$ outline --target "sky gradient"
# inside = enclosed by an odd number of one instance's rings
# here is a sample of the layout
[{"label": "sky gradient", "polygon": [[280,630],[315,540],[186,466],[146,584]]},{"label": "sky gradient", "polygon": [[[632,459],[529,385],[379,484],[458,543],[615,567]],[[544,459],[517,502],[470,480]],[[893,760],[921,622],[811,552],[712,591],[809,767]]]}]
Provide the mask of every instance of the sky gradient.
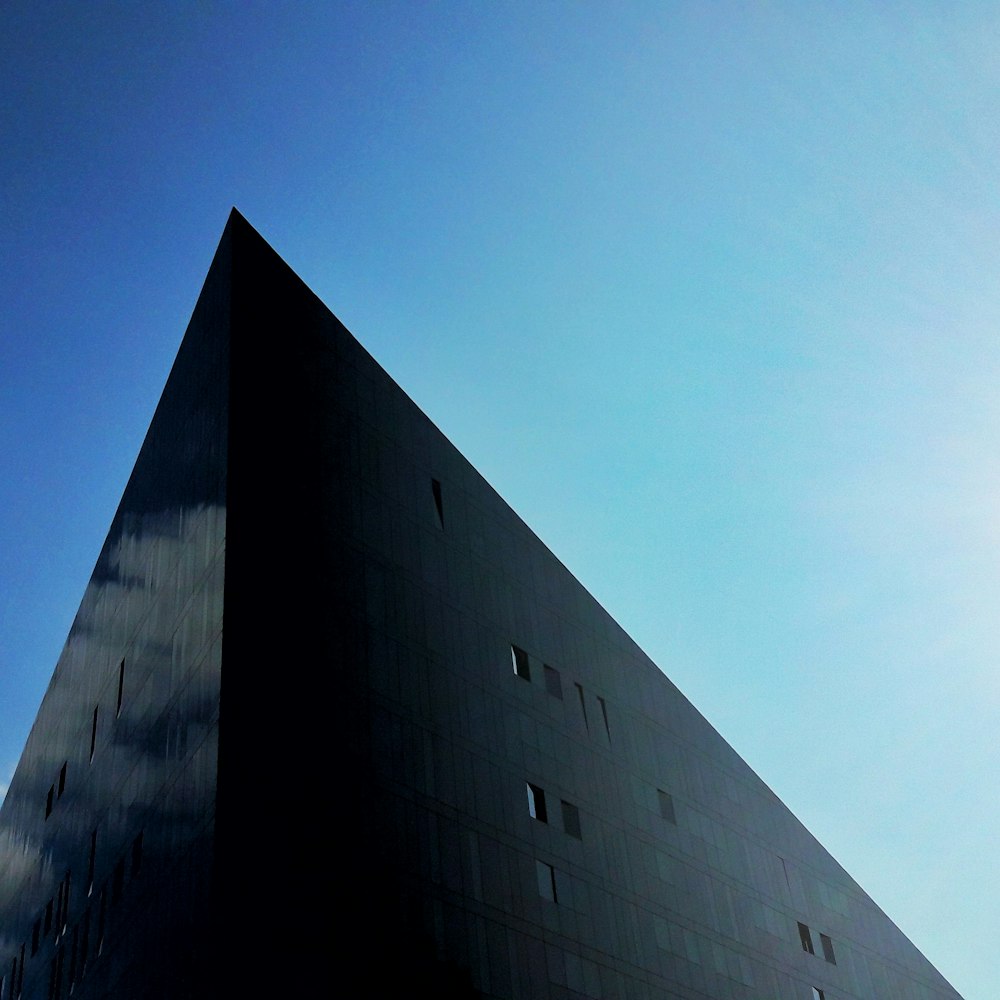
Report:
[{"label": "sky gradient", "polygon": [[11,775],[102,544],[231,206],[236,206],[967,999],[994,1000],[1000,752],[1000,505],[1000,13],[993,4],[628,3],[311,3],[39,4],[15,0],[0,8],[0,791]]}]

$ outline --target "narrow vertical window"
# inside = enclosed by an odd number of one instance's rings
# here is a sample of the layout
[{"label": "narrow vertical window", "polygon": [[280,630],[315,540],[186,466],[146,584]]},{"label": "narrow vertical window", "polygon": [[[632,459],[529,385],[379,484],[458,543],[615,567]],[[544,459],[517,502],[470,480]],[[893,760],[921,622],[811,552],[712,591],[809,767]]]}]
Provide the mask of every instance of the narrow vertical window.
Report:
[{"label": "narrow vertical window", "polygon": [[67,774],[68,762],[64,762],[60,770],[58,784],[57,798],[61,798],[65,791]]},{"label": "narrow vertical window", "polygon": [[90,910],[88,906],[83,918],[80,945],[79,970],[81,980],[85,974],[89,953],[90,923]]},{"label": "narrow vertical window", "polygon": [[798,927],[802,949],[810,954],[815,954],[810,930],[808,926],[798,921]]},{"label": "narrow vertical window", "polygon": [[44,919],[43,933],[47,934],[51,932],[53,921],[53,901],[51,898],[46,905]]},{"label": "narrow vertical window", "polygon": [[605,701],[601,696],[596,696],[600,706],[605,730],[610,741],[610,730],[609,728],[607,710]]},{"label": "narrow vertical window", "polygon": [[589,724],[587,714],[584,692],[582,687],[579,683],[575,683],[575,687],[577,691],[581,708],[583,720],[588,731],[589,731]]},{"label": "narrow vertical window", "polygon": [[134,878],[140,873],[142,865],[143,839],[143,834],[141,831],[133,841],[131,852],[131,865],[130,878]]},{"label": "narrow vertical window", "polygon": [[676,815],[672,796],[668,793],[659,789],[657,791],[660,813],[661,817],[671,823],[676,825]]},{"label": "narrow vertical window", "polygon": [[98,832],[96,828],[91,833],[90,849],[88,865],[87,886],[87,893],[88,897],[92,895],[94,884],[95,867],[96,861],[97,839]]},{"label": "narrow vertical window", "polygon": [[93,711],[92,726],[91,740],[89,758],[92,763],[95,754],[98,726],[99,706],[95,706]]},{"label": "narrow vertical window", "polygon": [[121,660],[119,671],[116,710],[116,718],[120,716],[122,708],[123,700],[125,672],[125,659]]},{"label": "narrow vertical window", "polygon": [[836,959],[832,940],[828,935],[821,933],[820,935],[822,948],[825,960],[830,963],[836,965]]},{"label": "narrow vertical window", "polygon": [[518,646],[511,644],[511,652],[513,671],[517,676],[530,681],[530,668],[528,654]]},{"label": "narrow vertical window", "polygon": [[62,912],[59,924],[59,934],[65,934],[68,926],[71,886],[71,872],[67,871],[63,885],[62,904]]},{"label": "narrow vertical window", "polygon": [[106,885],[102,887],[100,895],[96,952],[98,956],[102,953],[104,941],[106,924]]},{"label": "narrow vertical window", "polygon": [[563,695],[560,672],[547,664],[543,666],[546,690],[548,694],[559,699],[563,699]]},{"label": "narrow vertical window", "polygon": [[579,811],[575,805],[564,800],[561,800],[561,806],[564,831],[569,835],[577,839],[582,839]]},{"label": "narrow vertical window", "polygon": [[813,1000],[825,1000],[825,994],[823,990],[816,987],[812,987]]},{"label": "narrow vertical window", "polygon": [[541,896],[553,902],[558,902],[557,897],[555,875],[554,869],[549,865],[539,860],[536,860],[536,873],[539,892]]},{"label": "narrow vertical window", "polygon": [[546,823],[548,822],[544,790],[530,782],[526,784],[527,792],[529,815],[540,822]]},{"label": "narrow vertical window", "polygon": [[440,481],[436,479],[432,479],[431,483],[433,496],[439,524],[442,529],[444,528],[443,503],[442,498],[442,489]]},{"label": "narrow vertical window", "polygon": [[73,932],[71,946],[69,970],[68,975],[68,989],[71,994],[75,987],[77,971],[79,930],[79,926],[75,926]]},{"label": "narrow vertical window", "polygon": [[18,967],[18,980],[17,997],[21,996],[23,992],[24,973],[25,963],[25,945],[22,943],[20,950],[20,955]]},{"label": "narrow vertical window", "polygon": [[61,1000],[62,978],[63,950],[59,949],[53,957],[51,961],[51,977],[49,997],[53,1000]]},{"label": "narrow vertical window", "polygon": [[55,792],[55,785],[52,785],[48,791],[47,795],[45,811],[45,817],[46,819],[52,814]]},{"label": "narrow vertical window", "polygon": [[41,933],[41,920],[39,919],[34,923],[32,931],[31,948],[31,954],[32,958],[38,952]]},{"label": "narrow vertical window", "polygon": [[116,904],[120,900],[124,886],[125,862],[125,858],[120,858],[115,867],[112,880],[112,904]]}]

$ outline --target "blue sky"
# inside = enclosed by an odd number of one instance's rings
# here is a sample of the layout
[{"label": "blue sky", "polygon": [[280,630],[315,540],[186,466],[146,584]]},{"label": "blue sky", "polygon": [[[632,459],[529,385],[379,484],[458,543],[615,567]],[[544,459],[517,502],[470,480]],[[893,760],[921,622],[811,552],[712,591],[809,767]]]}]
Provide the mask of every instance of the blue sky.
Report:
[{"label": "blue sky", "polygon": [[995,997],[997,793],[1000,632],[1000,340],[1000,12],[990,4],[175,3],[153,12],[137,4],[15,2],[0,6],[0,680],[0,786],[16,762],[145,431],[231,205],[250,220],[968,1000]]}]

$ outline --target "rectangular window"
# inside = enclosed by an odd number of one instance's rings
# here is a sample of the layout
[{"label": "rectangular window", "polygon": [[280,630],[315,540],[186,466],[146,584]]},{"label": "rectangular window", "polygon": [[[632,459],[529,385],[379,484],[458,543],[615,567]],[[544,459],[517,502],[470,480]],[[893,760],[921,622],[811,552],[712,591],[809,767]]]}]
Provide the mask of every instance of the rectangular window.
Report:
[{"label": "rectangular window", "polygon": [[549,865],[539,860],[536,860],[536,871],[539,894],[543,897],[555,903],[558,902],[557,898],[555,876],[554,869]]},{"label": "rectangular window", "polygon": [[577,839],[582,839],[579,811],[575,805],[564,800],[561,800],[562,815],[564,831],[569,835]]},{"label": "rectangular window", "polygon": [[134,878],[140,873],[142,865],[143,839],[143,834],[141,831],[133,841],[131,852],[131,868],[130,877]]},{"label": "rectangular window", "polygon": [[836,965],[836,959],[832,940],[828,935],[821,933],[820,935],[822,948],[825,960],[830,963]]},{"label": "rectangular window", "polygon": [[51,898],[47,904],[45,909],[44,920],[43,933],[48,934],[51,932],[53,920],[53,901]]},{"label": "rectangular window", "polygon": [[432,479],[431,484],[439,524],[442,529],[444,528],[442,489],[440,481],[436,479]]},{"label": "rectangular window", "polygon": [[530,669],[528,655],[524,650],[517,646],[512,644],[511,651],[513,670],[514,674],[526,680],[530,680]]},{"label": "rectangular window", "polygon": [[38,952],[41,935],[41,920],[39,919],[34,923],[32,931],[31,950],[31,954],[32,958]]},{"label": "rectangular window", "polygon": [[575,683],[575,687],[577,691],[581,708],[583,720],[586,728],[589,732],[589,725],[586,708],[584,693],[582,686],[579,683]]},{"label": "rectangular window", "polygon": [[825,994],[823,990],[816,987],[812,987],[813,1000],[825,1000]]},{"label": "rectangular window", "polygon": [[121,660],[119,671],[116,710],[116,718],[120,716],[122,708],[123,700],[125,672],[125,659]]},{"label": "rectangular window", "polygon": [[87,886],[87,893],[88,897],[92,895],[94,884],[95,867],[96,861],[97,840],[98,832],[96,828],[91,833],[90,851],[88,865]]},{"label": "rectangular window", "polygon": [[64,762],[60,770],[58,782],[57,798],[61,798],[65,791],[68,762]]},{"label": "rectangular window", "polygon": [[604,726],[607,735],[610,741],[610,732],[608,722],[607,710],[605,700],[599,696],[596,698],[600,705]]},{"label": "rectangular window", "polygon": [[99,706],[95,706],[93,711],[92,726],[91,740],[89,758],[92,763],[95,754],[98,726]]},{"label": "rectangular window", "polygon": [[814,954],[814,948],[810,930],[808,926],[799,921],[798,927],[802,949],[810,954]]},{"label": "rectangular window", "polygon": [[545,684],[547,693],[552,696],[561,699],[563,698],[561,678],[559,671],[546,664],[544,667]]},{"label": "rectangular window", "polygon": [[21,944],[18,968],[18,980],[17,997],[21,996],[23,992],[24,973],[25,963],[25,945]]},{"label": "rectangular window", "polygon": [[529,782],[526,786],[527,792],[529,815],[533,818],[541,822],[547,823],[547,811],[544,791],[539,787]]},{"label": "rectangular window", "polygon": [[45,817],[46,819],[52,814],[55,792],[55,785],[52,785],[48,791],[47,795],[45,811]]},{"label": "rectangular window", "polygon": [[672,796],[668,793],[659,789],[657,791],[660,813],[661,817],[671,823],[676,825],[676,814]]}]

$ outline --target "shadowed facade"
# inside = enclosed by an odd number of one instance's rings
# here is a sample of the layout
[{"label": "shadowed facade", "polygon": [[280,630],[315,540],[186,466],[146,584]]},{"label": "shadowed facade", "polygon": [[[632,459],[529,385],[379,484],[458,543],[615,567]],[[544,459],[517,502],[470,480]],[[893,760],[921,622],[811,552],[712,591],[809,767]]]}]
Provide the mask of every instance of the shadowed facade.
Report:
[{"label": "shadowed facade", "polygon": [[335,995],[391,996],[428,990],[445,997],[733,1000],[954,1000],[958,995],[235,210],[230,218],[159,405],[0,814],[0,1000]]}]

